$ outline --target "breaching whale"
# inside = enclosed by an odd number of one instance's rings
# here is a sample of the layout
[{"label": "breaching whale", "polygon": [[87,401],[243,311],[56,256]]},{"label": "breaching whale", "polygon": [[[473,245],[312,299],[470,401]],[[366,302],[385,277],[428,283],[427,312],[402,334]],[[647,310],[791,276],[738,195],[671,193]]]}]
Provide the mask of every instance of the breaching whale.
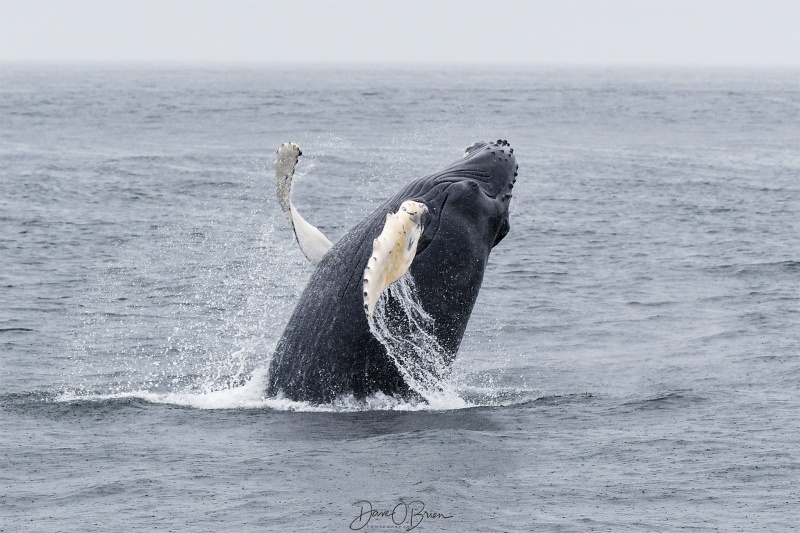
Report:
[{"label": "breaching whale", "polygon": [[346,394],[360,399],[379,392],[395,396],[408,396],[412,392],[384,346],[370,331],[369,321],[382,291],[408,271],[412,276],[424,310],[433,320],[433,335],[440,346],[443,366],[453,364],[482,282],[490,251],[509,233],[509,206],[518,169],[514,151],[506,140],[475,143],[466,148],[463,157],[440,172],[412,181],[361,221],[334,244],[299,214],[290,197],[294,169],[302,152],[295,143],[286,143],[278,150],[276,164],[276,188],[280,206],[288,218],[297,241],[305,256],[316,266],[278,342],[268,371],[267,395],[282,395],[293,400],[324,403]]}]

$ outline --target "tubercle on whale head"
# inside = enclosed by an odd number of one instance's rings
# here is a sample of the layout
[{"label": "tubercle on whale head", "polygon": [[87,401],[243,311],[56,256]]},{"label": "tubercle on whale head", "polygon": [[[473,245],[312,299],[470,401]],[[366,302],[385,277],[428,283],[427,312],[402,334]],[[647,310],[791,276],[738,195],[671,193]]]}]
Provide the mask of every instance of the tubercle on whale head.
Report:
[{"label": "tubercle on whale head", "polygon": [[518,166],[514,150],[506,139],[498,139],[493,142],[476,142],[467,147],[461,161],[455,162],[453,166],[482,175],[477,179],[489,196],[506,201],[511,199],[510,193],[518,175]]}]

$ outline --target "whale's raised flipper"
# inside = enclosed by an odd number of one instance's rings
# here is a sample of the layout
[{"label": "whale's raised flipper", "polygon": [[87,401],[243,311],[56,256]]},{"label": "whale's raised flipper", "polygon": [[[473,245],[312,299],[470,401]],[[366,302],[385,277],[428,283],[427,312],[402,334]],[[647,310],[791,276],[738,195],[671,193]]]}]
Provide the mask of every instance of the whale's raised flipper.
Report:
[{"label": "whale's raised flipper", "polygon": [[382,232],[373,242],[373,248],[371,256],[364,271],[363,284],[364,309],[368,319],[371,319],[376,304],[383,290],[406,273],[415,258],[418,242],[424,228],[423,219],[428,210],[424,203],[408,200],[403,202],[396,213],[387,213],[386,220]]},{"label": "whale's raised flipper", "polygon": [[289,219],[297,242],[306,258],[314,264],[318,264],[333,244],[322,234],[320,230],[305,220],[294,207],[290,199],[294,169],[302,152],[297,144],[290,142],[282,145],[278,150],[275,164],[276,170],[276,192],[280,206]]}]

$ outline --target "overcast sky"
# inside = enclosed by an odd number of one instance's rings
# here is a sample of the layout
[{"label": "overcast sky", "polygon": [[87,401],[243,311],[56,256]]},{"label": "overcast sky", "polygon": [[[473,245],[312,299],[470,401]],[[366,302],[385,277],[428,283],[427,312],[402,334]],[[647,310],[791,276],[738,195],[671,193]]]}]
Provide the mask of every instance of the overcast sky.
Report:
[{"label": "overcast sky", "polygon": [[264,63],[497,64],[568,65],[800,66],[800,0],[531,0],[527,1],[415,0],[267,0],[0,0],[0,62]]}]

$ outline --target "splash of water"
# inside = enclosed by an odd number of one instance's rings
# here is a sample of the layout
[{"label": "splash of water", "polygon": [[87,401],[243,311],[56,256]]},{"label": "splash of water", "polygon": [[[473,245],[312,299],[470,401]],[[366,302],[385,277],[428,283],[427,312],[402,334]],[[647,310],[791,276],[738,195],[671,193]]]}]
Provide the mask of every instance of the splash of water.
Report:
[{"label": "splash of water", "polygon": [[[355,412],[379,410],[396,411],[422,411],[438,409],[425,402],[399,398],[379,393],[359,400],[352,395],[344,395],[327,404],[319,404],[303,401],[295,401],[282,396],[272,397],[265,397],[263,393],[266,386],[267,370],[264,366],[256,369],[241,385],[204,391],[182,390],[164,391],[160,392],[147,389],[137,389],[104,393],[90,393],[78,391],[65,391],[54,397],[52,401],[65,403],[80,402],[96,402],[100,403],[134,399],[141,400],[154,404],[174,405],[205,410],[236,409],[270,409],[278,411],[317,412]],[[459,408],[450,405],[448,409]],[[472,407],[465,403],[462,407]]]},{"label": "splash of water", "polygon": [[467,407],[466,403],[448,380],[450,369],[445,363],[447,359],[444,349],[433,334],[435,325],[432,317],[426,312],[421,304],[414,280],[410,273],[406,273],[403,277],[391,284],[381,296],[369,321],[370,330],[375,338],[379,340],[411,389],[420,394],[432,408],[453,409]]},{"label": "splash of water", "polygon": [[[422,398],[406,399],[377,394],[364,400],[346,396],[322,406],[263,396],[265,373],[282,325],[305,283],[309,271],[271,194],[263,183],[272,183],[272,167],[257,162],[255,170],[238,175],[232,184],[208,192],[215,203],[186,213],[171,213],[142,229],[134,226],[129,240],[119,244],[94,273],[94,282],[75,311],[72,343],[65,349],[72,364],[62,372],[60,401],[133,399],[203,408],[264,408],[311,411],[459,409],[486,403],[486,396],[451,378],[442,350],[435,337],[433,320],[424,312],[410,275],[390,287],[377,312],[380,317],[373,330],[413,390]],[[395,174],[415,160],[394,153]],[[377,187],[367,181],[357,183],[358,195],[366,197]],[[340,153],[343,141],[335,139],[322,146],[330,153]],[[299,171],[298,178],[315,166],[312,158]],[[368,209],[358,202],[348,202],[344,209]],[[364,216],[359,210],[352,217]]]}]

